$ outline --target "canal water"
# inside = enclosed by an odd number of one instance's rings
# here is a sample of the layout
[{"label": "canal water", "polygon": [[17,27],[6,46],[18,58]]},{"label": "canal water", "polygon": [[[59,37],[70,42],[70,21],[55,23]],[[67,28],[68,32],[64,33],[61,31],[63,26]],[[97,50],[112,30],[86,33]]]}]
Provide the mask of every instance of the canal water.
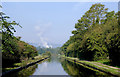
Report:
[{"label": "canal water", "polygon": [[13,77],[29,77],[34,76],[32,77],[37,76],[37,77],[41,76],[41,77],[46,75],[47,76],[54,75],[58,76],[58,75],[62,76],[77,77],[75,76],[84,77],[113,77],[109,75],[101,72],[95,71],[93,71],[89,69],[83,67],[75,63],[74,63],[62,58],[61,59],[56,57],[54,57],[50,59],[45,60],[47,61],[41,62],[39,63],[27,68],[28,69],[24,69],[19,72],[12,75],[10,76]]},{"label": "canal water", "polygon": [[38,68],[36,68],[35,73],[34,71],[33,75],[68,75],[64,70],[62,67],[61,63],[58,61],[49,61],[51,62],[46,61],[40,64],[38,64]]}]

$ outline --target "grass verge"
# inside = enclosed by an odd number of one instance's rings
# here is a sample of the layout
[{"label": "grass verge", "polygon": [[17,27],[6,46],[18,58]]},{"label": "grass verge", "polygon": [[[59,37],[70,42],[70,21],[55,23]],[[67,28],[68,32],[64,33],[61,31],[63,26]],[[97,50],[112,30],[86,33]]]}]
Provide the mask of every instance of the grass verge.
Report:
[{"label": "grass verge", "polygon": [[45,58],[49,56],[43,56],[39,55],[35,57],[33,58],[35,59],[23,60],[22,62],[18,63],[14,63],[14,65],[12,67],[2,68],[2,72],[8,71],[13,69],[17,69],[15,68],[26,66],[28,64],[33,63],[31,62],[36,62],[37,61]]},{"label": "grass verge", "polygon": [[[100,70],[104,71],[113,75],[119,76],[120,77],[120,68],[115,67],[103,64],[101,64],[105,61],[97,61],[99,62],[94,61],[90,61],[80,60],[77,58],[67,57],[63,55],[60,57],[63,57],[70,61],[75,62],[78,64],[83,66],[83,64],[85,67],[86,68],[87,67],[89,69],[96,71],[97,70],[93,69],[94,68],[96,68]],[[89,67],[86,66],[85,65],[88,65]],[[90,67],[92,67],[91,69]]]}]

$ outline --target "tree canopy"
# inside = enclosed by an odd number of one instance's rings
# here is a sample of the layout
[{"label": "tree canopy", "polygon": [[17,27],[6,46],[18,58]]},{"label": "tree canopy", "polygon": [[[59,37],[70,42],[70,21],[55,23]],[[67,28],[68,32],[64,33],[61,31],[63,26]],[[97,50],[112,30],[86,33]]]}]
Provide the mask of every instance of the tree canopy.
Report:
[{"label": "tree canopy", "polygon": [[[34,57],[38,55],[38,53],[35,47],[26,43],[25,42],[20,40],[21,37],[16,37],[14,36],[14,32],[16,32],[15,28],[14,27],[14,26],[18,26],[21,27],[19,24],[14,21],[10,21],[10,17],[5,14],[6,13],[0,12],[0,26],[1,30],[0,28],[0,33],[2,37],[1,42],[2,40],[2,46],[1,44],[2,48],[2,61],[3,67],[5,67],[13,64],[16,62],[21,62],[22,60],[26,60]],[[1,6],[0,6],[1,9],[3,7]],[[9,62],[9,65],[8,64]]]},{"label": "tree canopy", "polygon": [[113,12],[115,11],[108,12],[108,8],[105,8],[105,6],[99,3],[95,3],[97,4],[93,4],[90,8],[78,21],[75,25],[75,29],[77,30],[72,31],[73,36],[71,36],[69,40],[61,47],[61,51],[62,55],[64,53],[66,56],[77,57],[80,59],[89,60],[98,60],[105,59],[109,58],[113,64],[119,65],[120,63],[120,34],[118,33],[119,29],[118,17],[118,13]]}]

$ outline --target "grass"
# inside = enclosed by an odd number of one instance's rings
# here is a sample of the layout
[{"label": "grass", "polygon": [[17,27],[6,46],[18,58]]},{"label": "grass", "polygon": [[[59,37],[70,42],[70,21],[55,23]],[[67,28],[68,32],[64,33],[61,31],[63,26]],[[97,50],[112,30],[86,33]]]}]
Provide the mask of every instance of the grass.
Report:
[{"label": "grass", "polygon": [[20,63],[15,63],[14,66],[19,66],[20,67],[21,66],[22,67],[26,65],[36,61],[42,59],[46,58],[44,57],[46,56],[42,57],[44,56],[37,56],[35,57],[33,58],[35,59],[31,59],[24,61],[23,61]]},{"label": "grass", "polygon": [[[120,71],[117,70],[120,70],[120,68],[115,67],[107,65],[105,65],[105,63],[109,63],[110,61],[106,59],[106,60],[92,61],[88,61],[80,60],[76,58],[69,57],[65,57],[63,54],[61,57],[64,57],[70,61],[74,61],[72,62],[76,61],[76,63],[82,65],[79,63],[82,63],[86,65],[88,65],[92,67],[94,67],[101,70],[111,73],[111,74],[120,76]],[[88,67],[86,67],[90,69],[92,68]]]},{"label": "grass", "polygon": [[115,67],[120,68],[120,66],[116,66],[111,64],[109,59],[102,59],[104,60],[92,61],[95,62],[102,63],[103,64]]},{"label": "grass", "polygon": [[2,69],[3,72],[7,71],[18,68],[18,67],[22,67],[33,62],[35,62],[42,59],[46,58],[48,56],[43,56],[39,55],[35,57],[33,58],[35,59],[23,60],[22,62],[18,63],[13,63],[15,64],[11,67],[3,68]]},{"label": "grass", "polygon": [[110,60],[108,59],[105,59],[96,61],[93,62],[98,62],[103,64],[110,65]]}]

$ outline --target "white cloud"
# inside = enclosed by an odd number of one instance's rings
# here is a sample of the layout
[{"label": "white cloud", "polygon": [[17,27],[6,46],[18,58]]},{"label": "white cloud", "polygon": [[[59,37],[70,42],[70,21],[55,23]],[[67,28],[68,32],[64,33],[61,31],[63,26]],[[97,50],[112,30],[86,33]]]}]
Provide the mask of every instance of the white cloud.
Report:
[{"label": "white cloud", "polygon": [[47,42],[48,40],[45,36],[44,38],[45,32],[49,32],[48,31],[52,25],[52,23],[50,22],[46,23],[44,24],[43,22],[42,24],[40,23],[37,24],[34,28],[37,33],[36,34],[39,39],[40,39],[40,43],[41,42],[43,46],[47,48],[52,47],[51,45],[49,46]]},{"label": "white cloud", "polygon": [[43,37],[40,37],[40,39],[44,47],[49,48],[49,46],[46,41]]},{"label": "white cloud", "polygon": [[38,24],[34,26],[35,30],[38,31],[42,31],[43,32],[49,29],[52,25],[52,23],[50,22],[44,24],[43,22],[41,25],[40,21],[39,23],[36,23]]}]

